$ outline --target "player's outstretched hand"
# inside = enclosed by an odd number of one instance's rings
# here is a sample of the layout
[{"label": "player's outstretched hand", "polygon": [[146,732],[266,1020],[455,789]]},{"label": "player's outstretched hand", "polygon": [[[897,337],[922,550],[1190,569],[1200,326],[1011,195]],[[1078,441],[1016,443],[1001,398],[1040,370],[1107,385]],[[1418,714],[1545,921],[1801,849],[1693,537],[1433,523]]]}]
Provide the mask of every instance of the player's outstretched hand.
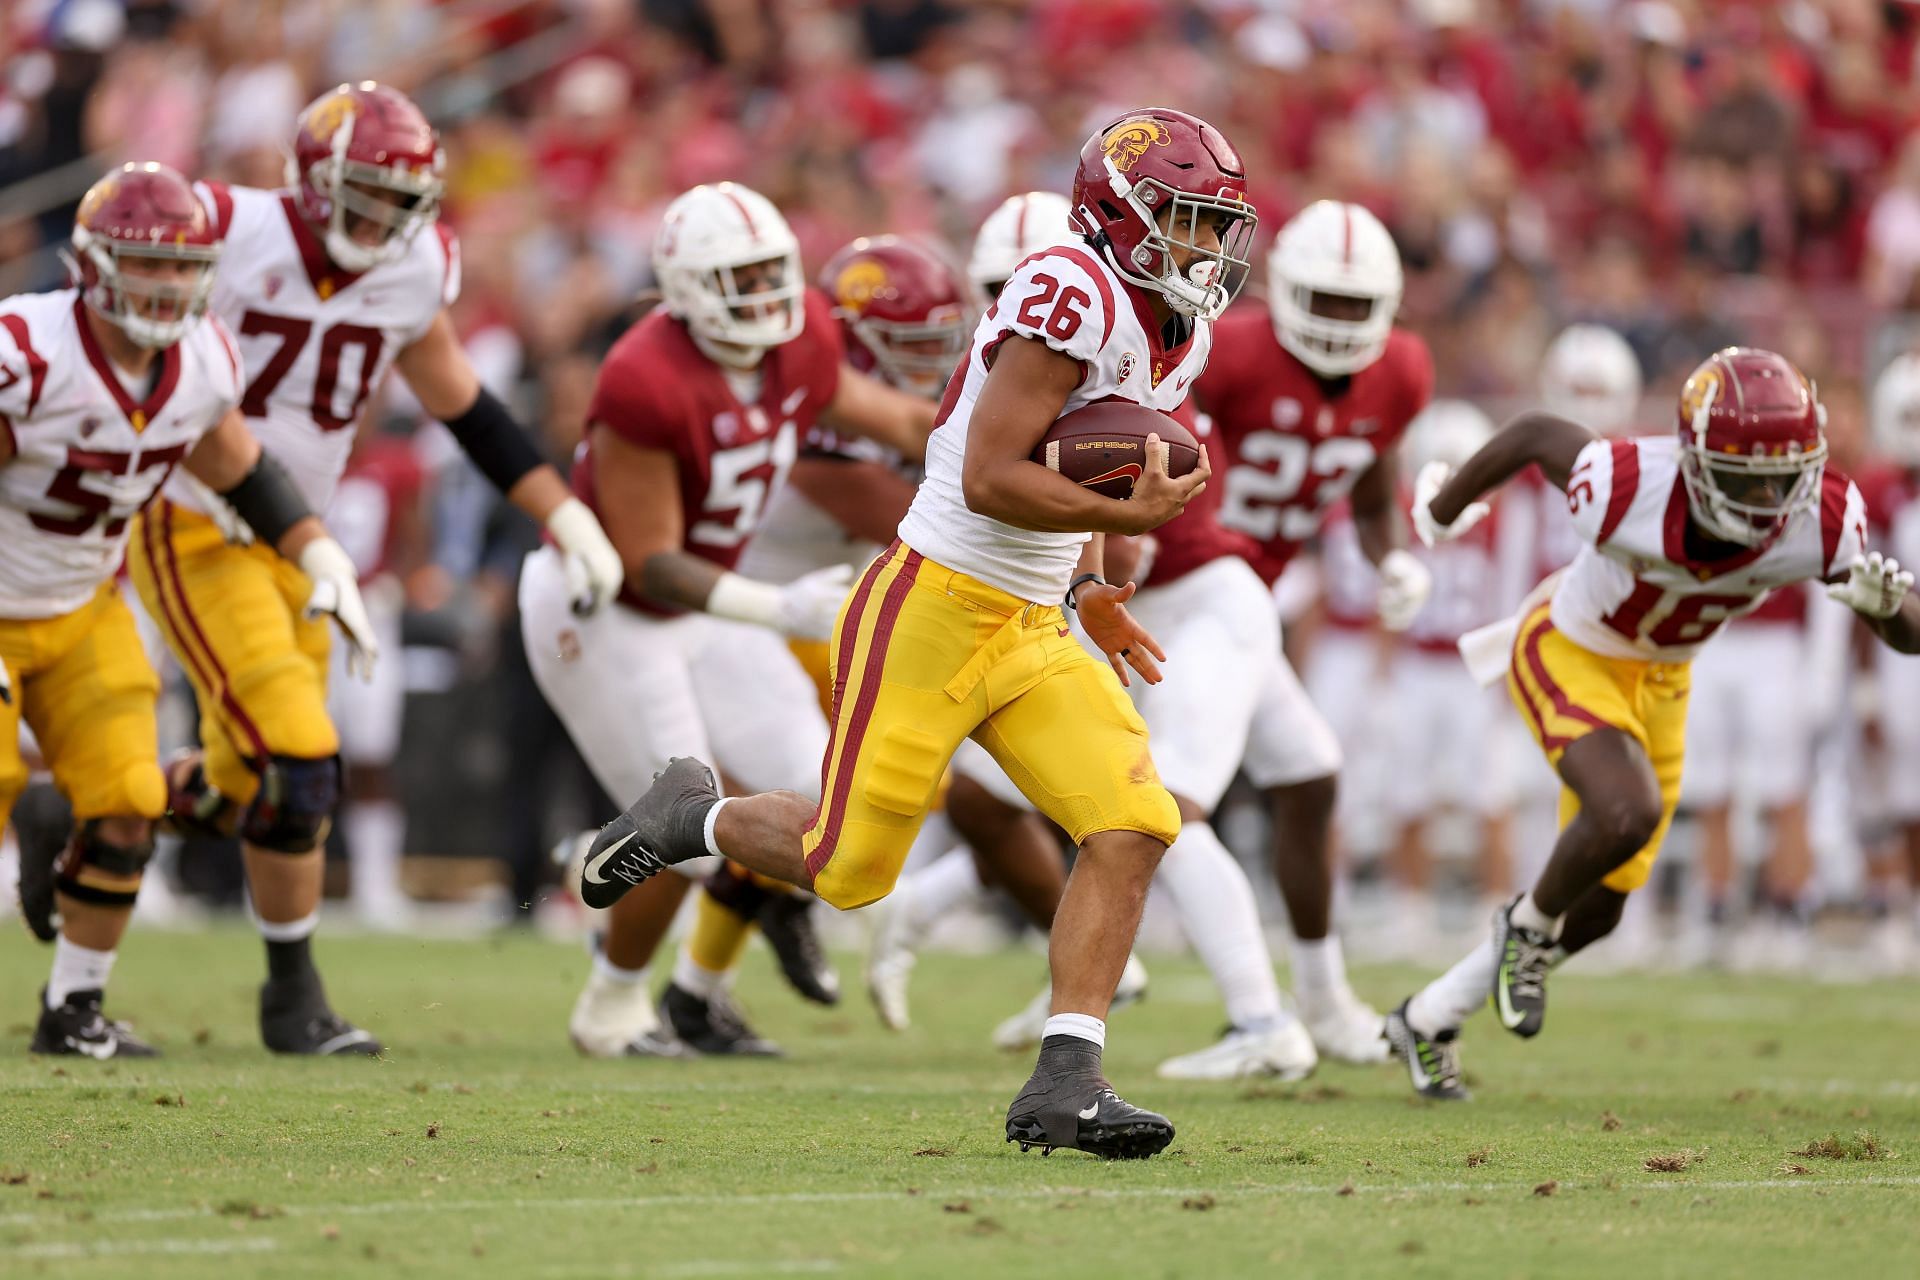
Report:
[{"label": "player's outstretched hand", "polygon": [[1154,639],[1132,616],[1125,606],[1135,593],[1137,584],[1129,580],[1124,586],[1116,587],[1106,583],[1088,582],[1075,593],[1076,612],[1085,631],[1107,656],[1123,686],[1130,686],[1129,666],[1151,685],[1163,678],[1155,659],[1166,661],[1166,655]]},{"label": "player's outstretched hand", "polygon": [[624,582],[624,567],[620,556],[592,511],[580,499],[570,497],[554,508],[547,518],[546,528],[563,554],[565,582],[575,616],[588,616],[617,596]]},{"label": "player's outstretched hand", "polygon": [[1441,542],[1456,539],[1470,530],[1490,513],[1490,505],[1484,501],[1469,503],[1451,523],[1441,524],[1430,511],[1430,504],[1451,476],[1452,470],[1445,462],[1434,460],[1424,465],[1416,477],[1412,513],[1415,529],[1423,544],[1431,548]]},{"label": "player's outstretched hand", "polygon": [[1828,595],[1864,616],[1883,619],[1891,617],[1900,610],[1905,596],[1915,583],[1915,573],[1901,568],[1898,562],[1876,551],[1855,558],[1850,565],[1846,580],[1828,586]]},{"label": "player's outstretched hand", "polygon": [[779,589],[779,630],[790,637],[809,640],[830,640],[839,612],[851,589],[854,572],[848,565],[835,565],[808,573]]},{"label": "player's outstretched hand", "polygon": [[312,619],[324,614],[332,616],[350,647],[347,662],[349,673],[365,681],[371,681],[379,647],[357,584],[357,571],[344,549],[332,537],[319,537],[306,544],[299,554],[298,565],[312,581],[313,587],[304,609],[306,618]]},{"label": "player's outstretched hand", "polygon": [[1379,588],[1377,598],[1377,611],[1383,627],[1391,632],[1403,632],[1410,626],[1430,596],[1433,578],[1427,567],[1411,553],[1403,549],[1394,549],[1384,557],[1378,567]]},{"label": "player's outstretched hand", "polygon": [[1135,482],[1129,502],[1134,509],[1134,527],[1126,531],[1136,534],[1149,532],[1177,516],[1204,488],[1211,475],[1209,457],[1205,446],[1201,445],[1194,469],[1185,476],[1173,478],[1169,470],[1169,449],[1156,433],[1147,437],[1147,464],[1141,477]]}]

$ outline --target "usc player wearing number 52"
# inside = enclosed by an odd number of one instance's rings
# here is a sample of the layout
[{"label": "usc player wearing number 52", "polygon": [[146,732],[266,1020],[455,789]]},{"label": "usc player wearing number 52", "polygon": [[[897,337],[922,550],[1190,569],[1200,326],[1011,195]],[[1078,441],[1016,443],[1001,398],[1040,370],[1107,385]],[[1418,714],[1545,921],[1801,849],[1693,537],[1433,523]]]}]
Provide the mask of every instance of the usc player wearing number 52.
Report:
[{"label": "usc player wearing number 52", "polygon": [[[300,118],[286,191],[271,192],[206,183],[198,191],[226,247],[227,264],[213,288],[211,309],[237,337],[245,377],[241,408],[251,428],[288,467],[308,505],[324,511],[347,464],[359,416],[372,389],[395,367],[428,412],[445,422],[477,466],[569,554],[574,605],[589,611],[619,587],[619,561],[600,528],[501,403],[480,386],[445,312],[459,290],[459,255],[453,235],[436,222],[444,161],[435,132],[415,105],[396,90],[364,82],[337,87],[308,106]],[[309,947],[321,896],[324,840],[342,784],[338,736],[325,708],[328,634],[299,613],[306,584],[260,548],[248,545],[222,505],[177,477],[141,520],[128,558],[133,581],[199,696],[203,753],[168,765],[170,819],[176,826],[240,836],[253,909],[267,947],[269,978],[261,991],[261,1033],[270,1050],[295,1054],[378,1053],[378,1042],[332,1013]]]},{"label": "usc player wearing number 52", "polygon": [[[1417,480],[1413,518],[1424,542],[1458,537],[1487,513],[1479,497],[1533,463],[1564,492],[1582,548],[1565,574],[1542,585],[1521,609],[1506,670],[1509,692],[1562,783],[1560,836],[1534,888],[1494,915],[1491,938],[1388,1016],[1388,1036],[1420,1094],[1464,1099],[1454,1039],[1464,1018],[1489,999],[1506,1029],[1529,1038],[1543,1027],[1548,973],[1558,962],[1605,937],[1618,923],[1628,894],[1646,883],[1679,797],[1691,659],[1724,622],[1756,610],[1773,589],[1820,580],[1888,646],[1905,654],[1920,651],[1920,599],[1910,591],[1914,575],[1866,548],[1867,510],[1859,488],[1826,465],[1825,413],[1810,382],[1787,359],[1768,351],[1728,347],[1701,363],[1682,388],[1673,436],[1609,441],[1551,413],[1523,413],[1449,477],[1445,463],[1429,463]],[[1464,641],[1489,676],[1498,671],[1498,648]]]},{"label": "usc player wearing number 52", "polygon": [[113,581],[135,514],[152,501],[177,466],[232,505],[282,557],[305,617],[333,614],[365,666],[374,661],[374,643],[347,555],[308,511],[285,474],[250,435],[237,411],[242,373],[232,341],[218,320],[203,320],[221,249],[218,231],[182,176],[158,164],[137,164],[100,179],[80,203],[71,243],[75,287],[0,302],[0,824],[28,779],[18,748],[19,721],[30,724],[75,818],[75,830],[57,859],[23,851],[20,900],[32,930],[57,948],[31,1048],[37,1053],[149,1057],[155,1051],[101,1012],[104,989],[168,798],[156,750],[155,702],[160,686]]}]

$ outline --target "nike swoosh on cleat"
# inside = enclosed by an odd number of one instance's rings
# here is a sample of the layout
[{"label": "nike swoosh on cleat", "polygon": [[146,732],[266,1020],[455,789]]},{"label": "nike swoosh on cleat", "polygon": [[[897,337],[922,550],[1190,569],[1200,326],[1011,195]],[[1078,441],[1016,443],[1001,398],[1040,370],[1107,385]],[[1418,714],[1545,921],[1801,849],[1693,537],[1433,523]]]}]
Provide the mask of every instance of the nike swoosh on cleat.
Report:
[{"label": "nike swoosh on cleat", "polygon": [[636,837],[637,832],[632,832],[610,845],[598,855],[589,860],[583,868],[583,878],[590,883],[599,884],[607,883],[606,879],[598,873],[619,850]]},{"label": "nike swoosh on cleat", "polygon": [[1097,1101],[1077,1113],[1078,1118],[1084,1120],[1091,1120],[1097,1117],[1099,1105]]},{"label": "nike swoosh on cleat", "polygon": [[1514,1009],[1510,1002],[1508,987],[1510,980],[1510,970],[1504,963],[1500,969],[1500,982],[1496,985],[1495,994],[1496,1008],[1503,1024],[1508,1029],[1513,1029],[1523,1021],[1525,1016]]}]

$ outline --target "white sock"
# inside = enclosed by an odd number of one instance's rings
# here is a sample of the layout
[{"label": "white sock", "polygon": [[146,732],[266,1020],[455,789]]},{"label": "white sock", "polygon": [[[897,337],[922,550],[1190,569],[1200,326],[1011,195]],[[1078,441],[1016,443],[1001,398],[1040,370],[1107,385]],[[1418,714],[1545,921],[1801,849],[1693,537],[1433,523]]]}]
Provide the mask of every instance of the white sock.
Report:
[{"label": "white sock", "polygon": [[683,947],[677,956],[672,975],[673,984],[704,1000],[710,1000],[728,986],[728,974],[723,971],[710,971],[696,962],[687,948]]},{"label": "white sock", "polygon": [[400,864],[405,838],[405,816],[402,808],[395,800],[358,801],[348,807],[343,818],[344,833],[349,855],[352,901],[361,907],[379,907],[403,901],[405,897],[400,880]]},{"label": "white sock", "polygon": [[939,920],[958,908],[979,898],[985,892],[973,856],[966,847],[949,850],[922,869],[903,879],[895,890],[903,920],[915,941]]},{"label": "white sock", "polygon": [[1282,1023],[1286,1017],[1250,881],[1208,823],[1189,820],[1160,863],[1157,878],[1172,902],[1186,938],[1209,970],[1221,994],[1230,1023],[1242,1030],[1264,1030]]},{"label": "white sock", "polygon": [[1311,940],[1293,938],[1289,947],[1295,995],[1305,1004],[1319,998],[1323,1000],[1344,995],[1349,988],[1342,948],[1337,936],[1330,934],[1324,938]]},{"label": "white sock", "polygon": [[1465,957],[1415,995],[1408,1004],[1407,1019],[1410,1026],[1421,1035],[1430,1037],[1444,1031],[1458,1029],[1470,1015],[1486,1004],[1498,963],[1491,937],[1482,941]]},{"label": "white sock", "polygon": [[592,968],[595,978],[605,982],[620,985],[631,985],[644,982],[646,975],[646,968],[630,970],[613,965],[606,957],[604,953],[596,950],[592,956]]},{"label": "white sock", "polygon": [[269,922],[259,917],[249,900],[249,911],[262,938],[268,942],[294,942],[311,936],[316,930],[319,917],[319,908],[296,920],[284,922]]},{"label": "white sock", "polygon": [[719,799],[710,809],[704,820],[703,831],[704,842],[709,853],[721,857],[727,856],[715,841],[715,824],[718,816],[725,804],[731,803],[732,797]]},{"label": "white sock", "polygon": [[1509,919],[1516,925],[1558,940],[1565,916],[1549,916],[1540,909],[1534,899],[1533,893],[1529,892],[1518,900],[1512,907]]},{"label": "white sock", "polygon": [[63,934],[56,938],[54,959],[45,994],[47,1008],[59,1008],[75,991],[104,990],[114,964],[116,954],[114,950],[96,950],[76,945]]},{"label": "white sock", "polygon": [[1067,1035],[1089,1041],[1103,1049],[1105,1041],[1105,1023],[1103,1019],[1084,1014],[1066,1013],[1050,1015],[1044,1026],[1042,1039],[1055,1035]]}]

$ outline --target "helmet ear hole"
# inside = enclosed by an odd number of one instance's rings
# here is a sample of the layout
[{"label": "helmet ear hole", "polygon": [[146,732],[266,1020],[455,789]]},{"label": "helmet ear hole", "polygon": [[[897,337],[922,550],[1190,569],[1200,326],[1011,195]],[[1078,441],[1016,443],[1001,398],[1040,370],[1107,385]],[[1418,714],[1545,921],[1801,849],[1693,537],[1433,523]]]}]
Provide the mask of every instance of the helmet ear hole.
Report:
[{"label": "helmet ear hole", "polygon": [[1109,202],[1103,199],[1098,203],[1104,217],[1110,221],[1117,221],[1121,219],[1122,215],[1121,211]]}]

